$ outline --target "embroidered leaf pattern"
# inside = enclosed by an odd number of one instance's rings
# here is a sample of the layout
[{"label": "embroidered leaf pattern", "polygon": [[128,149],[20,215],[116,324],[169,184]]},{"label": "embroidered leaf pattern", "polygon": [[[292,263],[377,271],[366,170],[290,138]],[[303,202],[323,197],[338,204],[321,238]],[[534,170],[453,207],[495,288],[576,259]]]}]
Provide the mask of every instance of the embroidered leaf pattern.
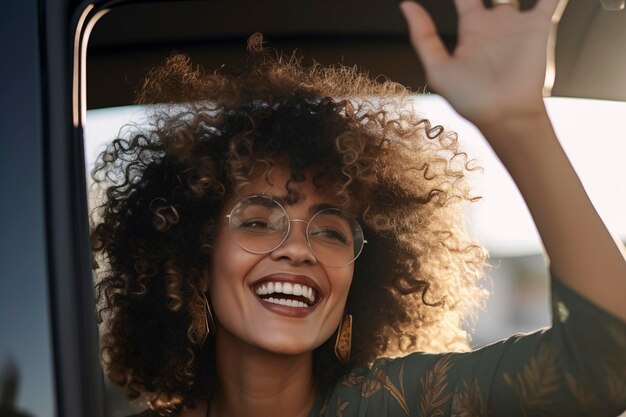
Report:
[{"label": "embroidered leaf pattern", "polygon": [[336,412],[336,417],[343,417],[343,413],[349,405],[349,402],[341,402],[341,401],[338,397],[337,401]]},{"label": "embroidered leaf pattern", "polygon": [[341,385],[351,388],[360,385],[365,380],[365,376],[361,375],[357,375],[356,373],[352,372],[343,377],[341,381]]},{"label": "embroidered leaf pattern", "polygon": [[468,384],[467,381],[463,381],[463,390],[455,394],[452,405],[452,412],[451,417],[484,417],[484,411],[482,395],[478,380],[474,379],[473,384]]},{"label": "embroidered leaf pattern", "polygon": [[607,368],[608,397],[610,402],[615,405],[620,404],[626,403],[626,369],[621,369]]},{"label": "embroidered leaf pattern", "polygon": [[387,375],[385,375],[385,380],[384,387],[396,400],[407,415],[409,414],[409,410],[407,402],[405,396],[403,386],[403,378],[404,362],[401,366],[399,373],[399,377],[401,385],[401,389],[398,389],[393,383]]},{"label": "embroidered leaf pattern", "polygon": [[608,326],[609,333],[610,333],[616,344],[621,352],[625,352],[626,350],[626,332],[625,332],[617,326],[612,324]]},{"label": "embroidered leaf pattern", "polygon": [[583,383],[579,381],[575,378],[570,373],[566,373],[565,377],[567,385],[569,390],[578,401],[581,407],[586,410],[591,410],[591,406],[596,401],[596,397],[594,393]]},{"label": "embroidered leaf pattern", "polygon": [[327,396],[324,400],[324,401],[320,410],[319,416],[325,416],[328,408],[329,402],[329,397]]},{"label": "embroidered leaf pattern", "polygon": [[450,400],[451,394],[446,392],[448,386],[446,379],[452,365],[452,355],[445,355],[436,362],[432,369],[427,372],[420,380],[422,389],[422,395],[419,402],[420,412],[422,417],[437,417],[445,415],[441,407]]},{"label": "embroidered leaf pattern", "polygon": [[533,416],[539,414],[553,402],[554,398],[553,394],[559,390],[559,382],[560,376],[555,352],[553,347],[550,343],[545,343],[523,368],[522,372],[513,377],[507,373],[503,373],[503,377],[507,384],[514,392],[518,399],[523,416]]},{"label": "embroidered leaf pattern", "polygon": [[379,368],[372,372],[372,376],[366,379],[362,385],[361,396],[364,398],[369,398],[381,389],[383,384],[384,378],[385,377],[383,369]]},{"label": "embroidered leaf pattern", "polygon": [[405,389],[404,388],[404,362],[403,362],[399,372],[399,376],[400,388],[403,395],[404,396]]},{"label": "embroidered leaf pattern", "polygon": [[[408,416],[409,410],[405,395],[403,388],[399,389],[392,381],[386,373],[384,368],[380,367],[376,367],[370,374],[370,377],[366,378],[350,374],[347,375],[342,382],[343,385],[351,387],[362,383],[361,390],[361,398],[368,398],[379,392],[381,389],[385,389],[398,403],[403,410]],[[400,380],[402,385],[404,365],[402,363],[399,373]]]}]

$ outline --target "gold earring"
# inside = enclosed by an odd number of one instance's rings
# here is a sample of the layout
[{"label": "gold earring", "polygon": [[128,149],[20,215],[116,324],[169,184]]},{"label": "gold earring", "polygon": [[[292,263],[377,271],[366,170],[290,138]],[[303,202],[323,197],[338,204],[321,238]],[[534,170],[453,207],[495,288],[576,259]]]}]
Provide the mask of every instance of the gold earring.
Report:
[{"label": "gold earring", "polygon": [[334,352],[340,362],[347,366],[349,363],[351,351],[352,331],[352,315],[345,315],[338,329]]},{"label": "gold earring", "polygon": [[212,313],[211,309],[210,304],[204,292],[200,290],[200,293],[204,301],[205,307],[205,317],[206,333],[202,340],[201,345],[203,345],[207,337],[215,334],[216,328],[215,322]]}]

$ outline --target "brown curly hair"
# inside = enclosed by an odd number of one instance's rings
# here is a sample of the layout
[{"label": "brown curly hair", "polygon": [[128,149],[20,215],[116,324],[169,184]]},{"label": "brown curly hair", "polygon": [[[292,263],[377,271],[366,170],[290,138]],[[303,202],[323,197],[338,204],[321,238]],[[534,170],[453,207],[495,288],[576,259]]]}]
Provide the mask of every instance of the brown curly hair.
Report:
[{"label": "brown curly hair", "polygon": [[[219,383],[215,370],[215,346],[211,336],[202,344],[206,332],[200,287],[201,271],[209,265],[219,216],[226,201],[259,172],[287,159],[292,182],[304,181],[307,168],[324,175],[323,185],[336,194],[338,204],[356,214],[369,243],[357,261],[345,311],[354,317],[351,365],[368,365],[378,357],[420,350],[435,352],[468,349],[468,336],[461,326],[483,300],[486,292],[476,285],[483,274],[486,257],[484,249],[467,238],[462,211],[465,202],[475,200],[469,193],[466,174],[474,169],[466,154],[460,150],[456,135],[417,115],[411,105],[411,92],[397,83],[375,81],[354,67],[304,67],[296,56],[271,55],[258,34],[249,39],[250,63],[240,75],[206,74],[191,65],[186,56],[174,55],[148,75],[138,96],[138,103],[154,103],[150,127],[136,127],[124,138],[116,138],[100,156],[91,177],[104,193],[103,202],[93,213],[92,246],[100,265],[96,285],[102,336],[102,357],[109,379],[125,387],[129,399],[144,395],[152,408],[171,411],[194,406],[196,400],[209,399]],[[333,337],[314,351],[314,372],[319,394],[324,396],[348,369],[333,356]]]}]

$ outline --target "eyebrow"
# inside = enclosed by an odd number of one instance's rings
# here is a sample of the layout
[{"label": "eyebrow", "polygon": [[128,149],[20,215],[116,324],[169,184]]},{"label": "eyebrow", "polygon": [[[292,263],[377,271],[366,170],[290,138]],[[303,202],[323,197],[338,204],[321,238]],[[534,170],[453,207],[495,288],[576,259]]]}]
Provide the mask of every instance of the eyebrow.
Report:
[{"label": "eyebrow", "polygon": [[[331,208],[336,209],[337,207],[333,205],[325,203],[320,203],[312,205],[309,209],[309,215],[313,215],[322,210]],[[280,204],[282,207],[287,207],[293,204],[288,203],[287,199],[284,197],[267,194],[261,194],[264,196],[272,199]]]},{"label": "eyebrow", "polygon": [[312,215],[316,214],[317,213],[322,210],[332,208],[336,208],[338,207],[329,204],[321,203],[320,204],[316,204],[311,206],[309,209],[309,213]]}]

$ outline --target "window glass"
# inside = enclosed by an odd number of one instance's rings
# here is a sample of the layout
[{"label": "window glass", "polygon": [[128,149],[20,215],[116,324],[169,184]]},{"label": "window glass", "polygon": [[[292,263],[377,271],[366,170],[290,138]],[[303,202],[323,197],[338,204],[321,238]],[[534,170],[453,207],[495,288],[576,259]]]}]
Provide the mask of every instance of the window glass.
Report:
[{"label": "window glass", "polygon": [[0,14],[0,45],[7,58],[0,67],[1,90],[0,107],[3,111],[0,123],[0,393],[0,416],[55,416],[55,390],[50,313],[48,294],[48,273],[46,251],[42,130],[40,124],[43,120],[41,113],[38,44],[38,1],[26,1],[7,2],[4,13]]}]

